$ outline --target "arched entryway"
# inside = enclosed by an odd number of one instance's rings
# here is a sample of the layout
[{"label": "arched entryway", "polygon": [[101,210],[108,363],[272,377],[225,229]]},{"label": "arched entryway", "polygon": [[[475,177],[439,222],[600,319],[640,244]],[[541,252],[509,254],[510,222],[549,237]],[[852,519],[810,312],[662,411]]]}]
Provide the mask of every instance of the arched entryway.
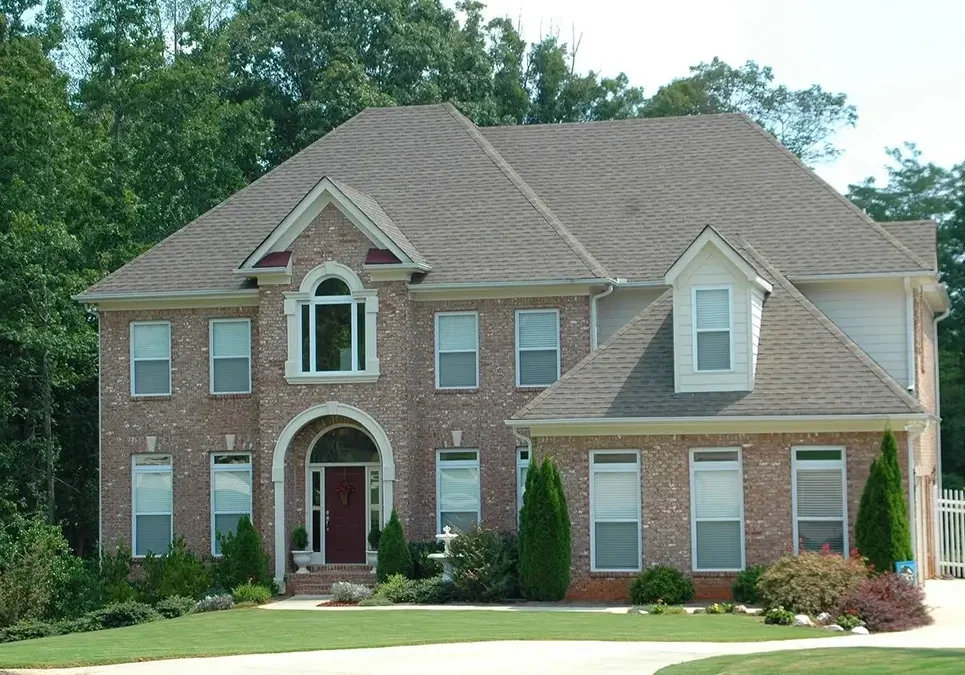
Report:
[{"label": "arched entryway", "polygon": [[306,526],[314,562],[320,564],[360,564],[366,562],[367,536],[374,525],[381,527],[381,461],[375,441],[362,427],[351,424],[341,423],[326,427],[314,438],[309,447],[305,465],[306,505]]},{"label": "arched entryway", "polygon": [[[393,507],[395,472],[394,453],[387,434],[383,428],[371,415],[351,405],[331,401],[303,411],[290,420],[279,435],[275,445],[272,463],[272,479],[274,491],[274,558],[275,580],[279,585],[283,585],[290,550],[285,503],[286,456],[298,432],[313,421],[328,417],[339,418],[340,422],[331,428],[353,428],[366,434],[376,448],[379,460],[378,472],[380,512],[381,523],[383,527]],[[311,465],[311,454],[320,439],[325,438],[330,428],[326,427],[310,446],[308,460]],[[305,497],[310,499],[309,489],[305,488]],[[301,485],[304,473],[296,480]],[[318,451],[328,452],[323,445]],[[363,526],[366,536],[369,529]],[[357,448],[352,452],[364,452]],[[341,462],[332,462],[337,466]],[[370,458],[371,453],[364,456]]]}]

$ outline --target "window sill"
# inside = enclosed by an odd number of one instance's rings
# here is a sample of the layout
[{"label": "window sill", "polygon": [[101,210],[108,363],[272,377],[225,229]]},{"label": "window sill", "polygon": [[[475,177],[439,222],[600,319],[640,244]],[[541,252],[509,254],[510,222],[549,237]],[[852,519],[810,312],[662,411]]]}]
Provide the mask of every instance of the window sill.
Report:
[{"label": "window sill", "polygon": [[252,397],[252,392],[224,393],[209,393],[206,398],[217,400],[248,399]]},{"label": "window sill", "polygon": [[608,570],[596,570],[594,569],[590,571],[589,577],[602,577],[606,578],[615,577],[627,577],[629,578],[638,576],[642,570],[628,570],[624,569],[607,571]]},{"label": "window sill", "polygon": [[309,374],[290,374],[286,375],[286,379],[289,384],[296,384],[296,385],[357,383],[374,383],[378,381],[379,377],[379,373],[371,373],[363,371],[358,371],[353,373]]},{"label": "window sill", "polygon": [[523,392],[539,392],[543,391],[553,385],[549,384],[547,385],[516,385],[515,387],[516,391]]},{"label": "window sill", "polygon": [[471,394],[477,394],[481,390],[477,387],[467,388],[460,388],[456,387],[454,388],[437,388],[433,390],[433,395],[448,395]]},{"label": "window sill", "polygon": [[130,400],[134,402],[166,401],[171,400],[174,396],[171,394],[152,394],[148,395],[131,395]]}]

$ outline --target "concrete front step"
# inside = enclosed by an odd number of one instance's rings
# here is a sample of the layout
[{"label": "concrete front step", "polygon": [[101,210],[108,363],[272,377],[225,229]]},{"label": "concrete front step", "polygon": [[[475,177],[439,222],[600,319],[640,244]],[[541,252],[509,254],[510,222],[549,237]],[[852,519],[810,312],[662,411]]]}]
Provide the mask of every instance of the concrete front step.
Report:
[{"label": "concrete front step", "polygon": [[293,595],[321,595],[329,593],[333,583],[342,581],[374,587],[376,583],[376,578],[373,567],[366,565],[335,564],[331,565],[309,565],[307,574],[290,573],[288,576],[286,592]]}]

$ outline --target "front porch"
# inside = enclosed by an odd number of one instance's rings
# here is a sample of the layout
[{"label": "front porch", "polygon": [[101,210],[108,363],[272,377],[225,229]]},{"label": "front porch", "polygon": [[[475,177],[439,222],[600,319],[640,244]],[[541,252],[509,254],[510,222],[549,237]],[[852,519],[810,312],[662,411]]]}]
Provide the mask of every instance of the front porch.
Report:
[{"label": "front porch", "polygon": [[285,591],[289,595],[325,595],[329,593],[333,583],[342,581],[374,587],[376,583],[375,568],[366,564],[314,564],[309,566],[307,574],[289,573]]}]

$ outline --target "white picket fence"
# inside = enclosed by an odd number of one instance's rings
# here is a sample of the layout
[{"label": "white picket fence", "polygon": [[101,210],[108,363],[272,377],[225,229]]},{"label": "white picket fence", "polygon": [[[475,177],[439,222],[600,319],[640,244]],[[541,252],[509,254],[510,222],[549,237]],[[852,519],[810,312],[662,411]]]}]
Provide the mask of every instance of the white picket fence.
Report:
[{"label": "white picket fence", "polygon": [[965,491],[955,490],[943,490],[939,503],[939,510],[941,541],[941,554],[940,564],[942,574],[965,579]]}]

